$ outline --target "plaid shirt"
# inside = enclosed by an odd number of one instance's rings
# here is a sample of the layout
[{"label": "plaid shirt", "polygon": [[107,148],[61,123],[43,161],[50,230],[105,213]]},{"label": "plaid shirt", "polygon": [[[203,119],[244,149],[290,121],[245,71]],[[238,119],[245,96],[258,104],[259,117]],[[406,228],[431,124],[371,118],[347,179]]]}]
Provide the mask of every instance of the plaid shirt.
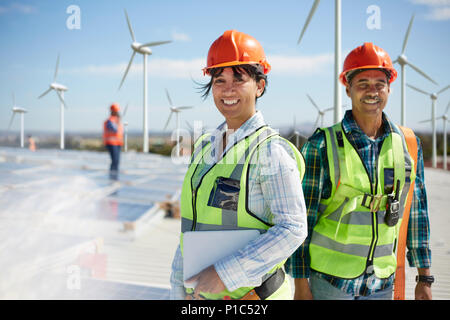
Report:
[{"label": "plaid shirt", "polygon": [[[325,135],[323,131],[316,131],[302,148],[302,152],[305,158],[306,170],[303,182],[303,188],[308,214],[308,236],[304,243],[291,257],[286,264],[286,271],[295,278],[308,278],[310,273],[309,245],[312,233],[318,219],[318,207],[321,199],[331,197],[331,187],[325,141]],[[410,267],[429,268],[431,264],[431,251],[429,247],[429,239],[430,235],[426,193],[424,179],[424,167],[422,149],[419,138],[416,137],[418,144],[418,160],[413,200],[408,227],[407,240],[407,257]],[[398,132],[383,112],[383,122],[384,134],[373,141],[360,129],[349,110],[346,113],[342,122],[344,130],[350,142],[355,148],[361,157],[372,179],[376,168],[376,162],[384,139],[392,132]],[[334,286],[341,289],[349,294],[366,296],[393,285],[394,275],[386,279],[379,279],[373,274],[366,273],[355,279],[347,280],[319,273],[320,277],[328,281]]]},{"label": "plaid shirt", "polygon": [[[255,287],[261,285],[262,277],[276,265],[287,258],[296,250],[306,237],[307,228],[306,223],[306,209],[296,160],[291,148],[284,140],[276,138],[266,143],[262,143],[250,160],[248,186],[248,204],[250,211],[260,219],[272,225],[269,230],[251,242],[244,248],[231,255],[224,258],[214,264],[216,271],[228,290],[232,291],[242,287]],[[222,152],[222,138],[227,128],[225,122],[212,133],[211,163],[207,164],[200,162],[199,166],[206,166],[198,168],[197,172],[198,177],[194,176],[194,181],[221,159],[224,154],[237,142],[248,136],[265,124],[262,114],[259,111],[232,134],[228,136],[226,149]],[[172,263],[171,286],[170,299],[184,299],[185,295],[183,284],[183,259],[179,245]]]}]

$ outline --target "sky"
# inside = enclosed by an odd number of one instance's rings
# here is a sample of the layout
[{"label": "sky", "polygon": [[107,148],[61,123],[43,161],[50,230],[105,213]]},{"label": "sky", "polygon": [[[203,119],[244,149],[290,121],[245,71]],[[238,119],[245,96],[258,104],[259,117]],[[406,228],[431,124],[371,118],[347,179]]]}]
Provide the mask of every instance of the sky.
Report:
[{"label": "sky", "polygon": [[[36,0],[22,1],[0,0],[0,131],[7,129],[12,113],[12,91],[17,105],[26,108],[25,130],[60,132],[60,103],[54,91],[38,99],[52,82],[58,53],[60,57],[59,71],[56,81],[68,87],[65,97],[65,132],[101,132],[111,102],[117,102],[123,107],[130,104],[125,118],[131,130],[141,131],[143,119],[143,61],[141,55],[136,55],[129,73],[121,89],[117,90],[132,53],[131,40],[124,12],[126,8],[137,41],[142,43],[169,40],[174,42],[152,48],[153,54],[148,57],[148,90],[149,130],[161,132],[169,115],[169,104],[164,89],[169,92],[174,105],[190,105],[195,107],[180,114],[182,128],[199,120],[209,128],[217,127],[224,119],[215,107],[212,98],[202,99],[197,85],[209,81],[202,72],[210,45],[226,30],[235,29],[253,36],[261,43],[272,69],[268,76],[267,91],[257,104],[267,123],[276,128],[292,126],[295,118],[299,129],[315,122],[317,113],[306,95],[310,95],[319,107],[325,109],[333,106],[334,84],[334,0],[321,0],[299,46],[297,41],[314,0],[245,1],[129,0],[63,1]],[[435,85],[407,66],[407,82],[427,92],[436,92],[450,84],[450,0],[342,0],[342,49],[341,68],[346,55],[354,48],[366,42],[372,42],[386,50],[394,61],[399,56],[411,15],[416,14],[405,53],[409,60],[440,84]],[[406,125],[417,130],[429,130],[431,125],[418,122],[431,118],[431,98],[407,87],[406,92]],[[399,77],[393,84],[386,112],[394,122],[400,123],[400,68],[396,63]],[[437,116],[443,114],[450,99],[450,89],[442,93],[437,100]],[[342,87],[342,104],[350,108],[350,101]],[[324,126],[332,125],[333,116],[331,111],[325,116]],[[12,132],[20,130],[20,122],[17,116],[11,127]],[[174,117],[167,130],[175,129]],[[443,125],[438,122],[438,131]]]}]

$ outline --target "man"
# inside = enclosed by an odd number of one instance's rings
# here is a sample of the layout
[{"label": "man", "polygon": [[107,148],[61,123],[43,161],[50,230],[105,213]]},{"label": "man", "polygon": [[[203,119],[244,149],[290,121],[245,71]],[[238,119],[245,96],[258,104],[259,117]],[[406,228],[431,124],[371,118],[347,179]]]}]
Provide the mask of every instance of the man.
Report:
[{"label": "man", "polygon": [[110,107],[111,116],[104,122],[103,141],[109,153],[111,158],[110,173],[110,179],[114,180],[118,180],[119,166],[120,155],[121,147],[123,144],[123,126],[120,121],[120,117],[119,113],[120,109],[119,105],[117,103],[113,103]]},{"label": "man", "polygon": [[340,80],[346,87],[346,93],[352,101],[352,110],[347,111],[342,122],[326,129],[318,129],[302,148],[302,152],[305,157],[306,169],[303,186],[308,215],[308,237],[301,247],[295,252],[286,264],[287,271],[295,278],[295,299],[392,299],[393,286],[396,267],[396,249],[402,217],[411,180],[415,182],[413,193],[406,244],[408,251],[407,256],[410,266],[417,267],[419,275],[415,291],[415,299],[431,299],[431,284],[435,279],[430,275],[431,253],[429,246],[429,225],[424,177],[422,148],[417,137],[418,152],[417,171],[414,170],[414,159],[408,150],[402,130],[392,123],[383,111],[387,104],[390,91],[390,84],[398,77],[390,58],[384,50],[370,43],[366,43],[351,52],[346,58]]}]

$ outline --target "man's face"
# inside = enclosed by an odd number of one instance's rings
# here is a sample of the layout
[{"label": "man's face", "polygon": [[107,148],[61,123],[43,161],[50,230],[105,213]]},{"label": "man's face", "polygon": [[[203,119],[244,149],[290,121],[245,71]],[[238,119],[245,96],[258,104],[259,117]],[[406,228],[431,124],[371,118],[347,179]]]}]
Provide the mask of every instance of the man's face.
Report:
[{"label": "man's face", "polygon": [[367,70],[358,74],[352,79],[351,84],[347,84],[346,91],[347,95],[352,99],[352,112],[362,116],[375,115],[381,115],[387,103],[390,92],[390,87],[385,72],[378,70]]}]

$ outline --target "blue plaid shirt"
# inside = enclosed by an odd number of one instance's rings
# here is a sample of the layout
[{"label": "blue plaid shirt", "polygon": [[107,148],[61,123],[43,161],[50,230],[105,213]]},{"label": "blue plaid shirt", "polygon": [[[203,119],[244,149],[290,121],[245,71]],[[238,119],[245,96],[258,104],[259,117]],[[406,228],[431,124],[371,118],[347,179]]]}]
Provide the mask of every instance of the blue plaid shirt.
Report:
[{"label": "blue plaid shirt", "polygon": [[[328,198],[331,194],[331,183],[329,174],[324,132],[318,130],[305,144],[302,149],[306,164],[306,170],[303,182],[303,188],[308,214],[308,236],[304,243],[291,257],[286,264],[286,271],[295,278],[308,278],[311,272],[316,271],[310,269],[309,245],[313,229],[317,223],[319,202],[323,198]],[[429,268],[431,264],[431,251],[429,247],[430,232],[427,205],[427,200],[424,179],[424,167],[422,149],[419,138],[416,137],[418,144],[418,160],[414,192],[413,201],[411,208],[407,237],[407,257],[410,267]],[[353,117],[351,110],[347,110],[342,123],[347,137],[360,155],[372,179],[376,168],[376,161],[384,139],[392,132],[397,130],[383,112],[383,125],[384,131],[383,135],[374,140],[369,138],[359,127]],[[393,285],[394,275],[386,279],[379,279],[373,274],[366,273],[355,279],[349,280],[335,277],[315,272],[321,277],[347,293],[357,296],[366,296],[389,287]]]}]

